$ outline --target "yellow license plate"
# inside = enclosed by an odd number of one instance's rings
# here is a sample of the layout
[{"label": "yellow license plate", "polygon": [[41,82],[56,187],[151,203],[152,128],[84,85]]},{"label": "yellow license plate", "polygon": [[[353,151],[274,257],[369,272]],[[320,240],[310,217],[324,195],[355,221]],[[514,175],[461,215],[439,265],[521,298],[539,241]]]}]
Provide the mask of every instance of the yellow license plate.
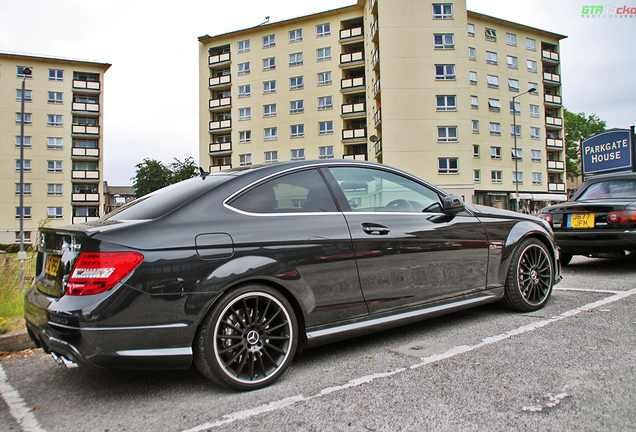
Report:
[{"label": "yellow license plate", "polygon": [[61,259],[57,256],[48,256],[46,262],[45,269],[45,273],[50,275],[56,278],[59,267]]},{"label": "yellow license plate", "polygon": [[568,228],[594,228],[595,220],[594,213],[581,213],[577,214],[572,214],[568,216]]}]

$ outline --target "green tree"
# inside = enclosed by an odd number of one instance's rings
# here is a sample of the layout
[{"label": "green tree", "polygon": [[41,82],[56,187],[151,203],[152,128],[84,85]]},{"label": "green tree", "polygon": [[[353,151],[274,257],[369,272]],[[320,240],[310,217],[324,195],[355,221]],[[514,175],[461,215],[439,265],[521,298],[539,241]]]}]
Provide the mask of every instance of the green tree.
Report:
[{"label": "green tree", "polygon": [[160,189],[171,184],[173,174],[170,168],[167,167],[160,162],[153,159],[145,158],[143,162],[136,165],[137,170],[136,175],[133,179],[133,186],[135,189],[135,197],[138,198],[156,190]]},{"label": "green tree", "polygon": [[193,157],[189,157],[181,161],[176,158],[173,159],[176,161],[171,164],[172,176],[172,183],[176,183],[180,181],[195,177],[199,175],[200,171],[198,167],[195,163]]},{"label": "green tree", "polygon": [[590,115],[586,117],[585,113],[574,114],[565,109],[564,114],[565,138],[566,162],[566,170],[568,174],[579,176],[581,172],[580,141],[604,131],[607,123],[594,114]]}]

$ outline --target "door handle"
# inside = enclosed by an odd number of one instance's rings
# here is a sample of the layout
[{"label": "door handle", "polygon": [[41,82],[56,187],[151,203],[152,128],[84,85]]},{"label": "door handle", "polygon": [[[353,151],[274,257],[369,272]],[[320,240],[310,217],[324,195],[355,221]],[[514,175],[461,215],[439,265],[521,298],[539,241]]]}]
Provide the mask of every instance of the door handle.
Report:
[{"label": "door handle", "polygon": [[373,235],[386,235],[390,233],[390,229],[385,226],[377,224],[371,223],[363,223],[362,225],[362,229],[366,234]]}]

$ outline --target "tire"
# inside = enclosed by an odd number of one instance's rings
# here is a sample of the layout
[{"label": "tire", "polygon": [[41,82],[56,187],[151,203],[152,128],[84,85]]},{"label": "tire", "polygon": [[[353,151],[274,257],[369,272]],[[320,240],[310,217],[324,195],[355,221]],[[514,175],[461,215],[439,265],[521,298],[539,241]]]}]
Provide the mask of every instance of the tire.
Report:
[{"label": "tire", "polygon": [[264,285],[244,285],[228,292],[221,297],[204,318],[195,341],[194,354],[194,362],[199,371],[210,380],[228,387],[244,391],[266,387],[276,381],[285,371],[293,359],[298,343],[298,326],[294,312],[288,301],[276,290]]},{"label": "tire", "polygon": [[568,253],[561,253],[560,256],[560,262],[562,266],[567,266],[571,261],[573,257],[573,255]]},{"label": "tire", "polygon": [[545,245],[537,239],[529,238],[520,243],[513,254],[508,271],[503,302],[505,306],[513,310],[526,312],[538,310],[546,304],[551,294],[555,278],[554,263],[550,253]]}]

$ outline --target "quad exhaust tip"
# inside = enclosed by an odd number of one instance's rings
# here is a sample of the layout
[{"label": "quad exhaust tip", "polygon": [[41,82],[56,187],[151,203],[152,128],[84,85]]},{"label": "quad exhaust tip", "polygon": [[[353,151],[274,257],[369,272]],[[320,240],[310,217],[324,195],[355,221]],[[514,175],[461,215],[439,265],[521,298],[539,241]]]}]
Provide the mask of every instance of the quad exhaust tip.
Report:
[{"label": "quad exhaust tip", "polygon": [[76,363],[64,356],[56,353],[55,352],[51,352],[51,354],[57,364],[65,367],[69,369],[77,368],[78,364]]}]

